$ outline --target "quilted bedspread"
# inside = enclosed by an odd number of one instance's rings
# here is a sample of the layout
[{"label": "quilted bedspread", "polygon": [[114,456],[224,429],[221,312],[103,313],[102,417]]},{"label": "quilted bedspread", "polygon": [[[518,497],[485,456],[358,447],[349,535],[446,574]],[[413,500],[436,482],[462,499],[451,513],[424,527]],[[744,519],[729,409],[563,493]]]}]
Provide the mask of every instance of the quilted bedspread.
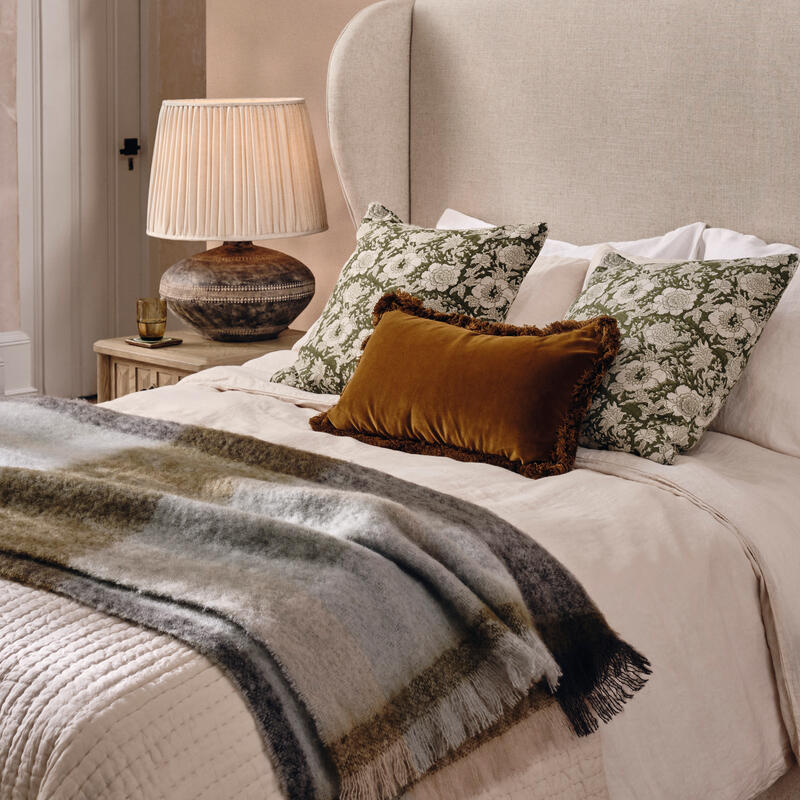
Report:
[{"label": "quilted bedspread", "polygon": [[[697,450],[668,469],[623,454],[579,452],[579,469],[565,476],[533,482],[500,469],[387,451],[309,431],[306,421],[315,411],[264,395],[252,371],[226,369],[204,373],[175,387],[125,397],[113,404],[118,410],[231,430],[355,461],[486,506],[541,542],[578,577],[622,636],[637,643],[653,663],[654,675],[629,708],[594,736],[559,738],[558,725],[544,742],[523,722],[417,785],[409,796],[415,800],[527,800],[595,798],[658,800],[666,796],[748,800],[786,771],[797,732],[799,637],[796,548],[796,519],[800,517],[800,463],[720,434],[708,434]],[[275,778],[247,708],[221,670],[183,644],[78,606],[73,601],[0,581],[0,797],[51,800],[78,798],[279,798]],[[492,748],[501,748],[503,768],[497,772]]]},{"label": "quilted bedspread", "polygon": [[[63,597],[0,580],[0,786],[2,799],[88,800],[134,798],[141,800],[280,800],[279,784],[264,752],[253,718],[236,689],[215,665],[172,637],[153,633],[89,609]],[[598,737],[576,739],[566,725],[548,726],[557,735],[542,739],[541,725],[527,722],[490,743],[484,775],[476,774],[469,762],[456,762],[417,787],[408,798],[416,800],[450,796],[441,788],[463,786],[464,796],[479,798],[607,798]],[[497,770],[496,763],[508,765],[512,755],[514,769]]]}]

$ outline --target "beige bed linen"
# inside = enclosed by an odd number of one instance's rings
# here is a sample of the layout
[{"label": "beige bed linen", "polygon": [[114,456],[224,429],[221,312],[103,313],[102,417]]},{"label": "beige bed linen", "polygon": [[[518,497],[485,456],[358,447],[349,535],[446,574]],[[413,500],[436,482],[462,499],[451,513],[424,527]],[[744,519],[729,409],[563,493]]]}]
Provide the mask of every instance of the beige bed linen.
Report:
[{"label": "beige bed linen", "polygon": [[[670,469],[628,455],[580,451],[579,464],[593,468],[534,482],[499,468],[395,452],[313,432],[305,424],[314,411],[269,396],[264,363],[242,368],[218,368],[187,379],[177,386],[128,396],[108,405],[118,410],[218,427],[352,460],[486,505],[535,537],[574,572],[617,630],[650,658],[656,670],[646,688],[599,736],[519,764],[511,760],[507,777],[489,792],[471,791],[469,797],[496,800],[603,797],[602,769],[613,800],[709,797],[721,800],[747,800],[762,790],[786,770],[791,758],[762,617],[772,611],[787,664],[793,644],[783,626],[791,627],[799,570],[796,519],[800,519],[800,461],[724,435],[709,433],[697,450]],[[35,668],[25,677],[13,673],[0,684],[0,760],[18,764],[18,790],[9,797],[94,797],[98,786],[107,786],[106,797],[262,797],[277,800],[271,772],[244,704],[216,668],[180,644],[29,589],[6,584],[1,586],[3,633],[0,654],[24,652]],[[790,722],[797,678],[785,663],[780,672],[785,716]],[[462,787],[480,775],[480,749],[452,777]],[[522,725],[510,732],[509,752],[524,751],[526,730]],[[447,797],[433,783],[418,797]],[[140,665],[117,681],[127,662]],[[61,646],[65,629],[75,638]],[[750,538],[748,555],[739,534]]]}]

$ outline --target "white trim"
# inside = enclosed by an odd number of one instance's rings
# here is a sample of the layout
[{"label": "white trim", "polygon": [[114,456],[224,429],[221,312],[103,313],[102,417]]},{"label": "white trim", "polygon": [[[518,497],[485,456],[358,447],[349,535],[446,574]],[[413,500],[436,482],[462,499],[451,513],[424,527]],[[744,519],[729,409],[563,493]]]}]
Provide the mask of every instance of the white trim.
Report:
[{"label": "white trim", "polygon": [[11,395],[29,394],[37,391],[30,381],[31,353],[31,340],[24,331],[9,331],[0,333],[0,394]]},{"label": "white trim", "polygon": [[[20,314],[22,331],[11,333],[26,336],[28,352],[27,366],[17,367],[25,370],[18,385],[41,391],[43,376],[43,338],[42,204],[41,57],[41,0],[18,0],[17,56],[17,82],[19,237]],[[11,386],[11,366],[6,367],[7,384]]]},{"label": "white trim", "polygon": [[[61,393],[74,397],[84,394],[81,379],[86,355],[82,352],[80,315],[82,311],[81,297],[82,283],[82,230],[83,198],[81,177],[83,173],[82,165],[81,92],[81,13],[80,0],[69,0],[69,53],[70,57],[69,104],[69,122],[70,164],[69,187],[71,196],[70,211],[69,251],[70,255],[68,264],[70,300],[70,324],[63,333],[70,336],[70,363],[75,366],[68,380],[64,382]],[[47,343],[46,359],[54,360],[57,356],[63,357],[64,350],[60,349],[53,353],[52,340]],[[55,249],[52,235],[48,235],[51,256]],[[52,221],[48,218],[46,232],[53,229]],[[67,148],[62,148],[61,159]],[[52,305],[47,311],[52,314]],[[52,123],[48,116],[47,123]]]},{"label": "white trim", "polygon": [[106,86],[107,136],[108,141],[115,144],[107,150],[107,178],[112,194],[107,207],[107,251],[106,258],[109,265],[109,293],[108,326],[114,335],[118,335],[119,325],[119,306],[118,302],[120,285],[119,262],[116,256],[118,227],[118,172],[115,166],[119,158],[117,151],[117,108],[118,100],[116,90],[118,79],[117,48],[116,32],[117,26],[118,0],[107,1],[106,36],[108,81]]},{"label": "white trim", "polygon": [[152,0],[140,0],[139,103],[139,129],[140,149],[139,165],[141,172],[140,195],[140,218],[145,224],[141,225],[140,257],[142,268],[140,275],[140,296],[145,297],[150,296],[151,267],[150,260],[150,239],[146,232],[146,227],[152,148],[150,125],[150,94],[151,64],[150,29],[152,10]]},{"label": "white trim", "polygon": [[226,99],[222,98],[166,99],[162,101],[162,106],[175,107],[234,107],[259,106],[294,105],[306,103],[305,98],[293,97],[286,98],[238,98]]},{"label": "white trim", "polygon": [[149,227],[146,230],[147,235],[152,237],[177,241],[191,241],[252,242],[278,238],[283,239],[305,236],[324,232],[328,230],[328,224],[314,229],[290,232],[283,231],[264,233],[260,232],[238,236],[220,235],[220,231],[211,231],[208,235],[202,233],[187,235],[177,235],[162,231],[158,231]]},{"label": "white trim", "polygon": [[113,336],[127,335],[135,325],[135,299],[148,296],[149,271],[146,267],[148,247],[144,226],[147,197],[147,146],[143,138],[142,64],[144,59],[142,47],[147,45],[142,23],[143,11],[141,0],[108,0],[109,38],[108,50],[109,74],[114,76],[109,80],[109,137],[120,145],[126,137],[138,136],[141,149],[133,172],[128,171],[126,160],[118,155],[118,145],[113,148],[108,166],[110,187],[108,233],[109,261],[114,267],[110,287],[112,313],[109,323]]}]

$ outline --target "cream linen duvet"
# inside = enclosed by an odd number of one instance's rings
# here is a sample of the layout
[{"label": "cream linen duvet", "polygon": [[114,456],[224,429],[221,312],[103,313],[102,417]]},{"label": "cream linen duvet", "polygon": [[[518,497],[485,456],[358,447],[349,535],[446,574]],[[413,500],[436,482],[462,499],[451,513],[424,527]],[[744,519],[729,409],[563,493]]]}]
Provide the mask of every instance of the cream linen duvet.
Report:
[{"label": "cream linen duvet", "polygon": [[[217,368],[183,380],[177,386],[130,395],[107,405],[119,411],[221,428],[364,464],[486,506],[535,538],[574,573],[620,635],[649,656],[655,674],[619,717],[589,738],[540,741],[524,723],[416,787],[412,798],[481,798],[485,800],[709,798],[731,800],[750,799],[786,770],[797,747],[800,698],[800,461],[721,434],[709,433],[696,449],[669,468],[625,454],[579,450],[578,469],[567,475],[533,481],[499,468],[392,451],[310,431],[307,419],[336,398],[306,395],[267,382],[278,361],[259,360],[240,368]],[[104,616],[65,599],[8,583],[0,583],[0,798],[278,798],[276,784],[250,714],[235,689],[215,666],[177,641]],[[508,767],[501,776],[486,773],[485,747],[501,747]]]}]

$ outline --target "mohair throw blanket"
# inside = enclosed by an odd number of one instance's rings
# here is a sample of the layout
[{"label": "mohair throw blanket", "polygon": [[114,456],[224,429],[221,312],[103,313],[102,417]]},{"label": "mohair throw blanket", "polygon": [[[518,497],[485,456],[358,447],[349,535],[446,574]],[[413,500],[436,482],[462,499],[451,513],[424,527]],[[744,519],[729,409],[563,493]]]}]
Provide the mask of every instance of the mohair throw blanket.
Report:
[{"label": "mohair throw blanket", "polygon": [[287,798],[377,800],[396,797],[416,781],[527,715],[557,701],[577,733],[586,735],[611,718],[646,680],[648,661],[616,636],[573,576],[541,547],[503,520],[476,506],[360,466],[220,431],[128,416],[76,402],[42,399],[0,401],[0,576],[69,597],[94,608],[178,638],[215,661],[237,685],[251,709]]}]

